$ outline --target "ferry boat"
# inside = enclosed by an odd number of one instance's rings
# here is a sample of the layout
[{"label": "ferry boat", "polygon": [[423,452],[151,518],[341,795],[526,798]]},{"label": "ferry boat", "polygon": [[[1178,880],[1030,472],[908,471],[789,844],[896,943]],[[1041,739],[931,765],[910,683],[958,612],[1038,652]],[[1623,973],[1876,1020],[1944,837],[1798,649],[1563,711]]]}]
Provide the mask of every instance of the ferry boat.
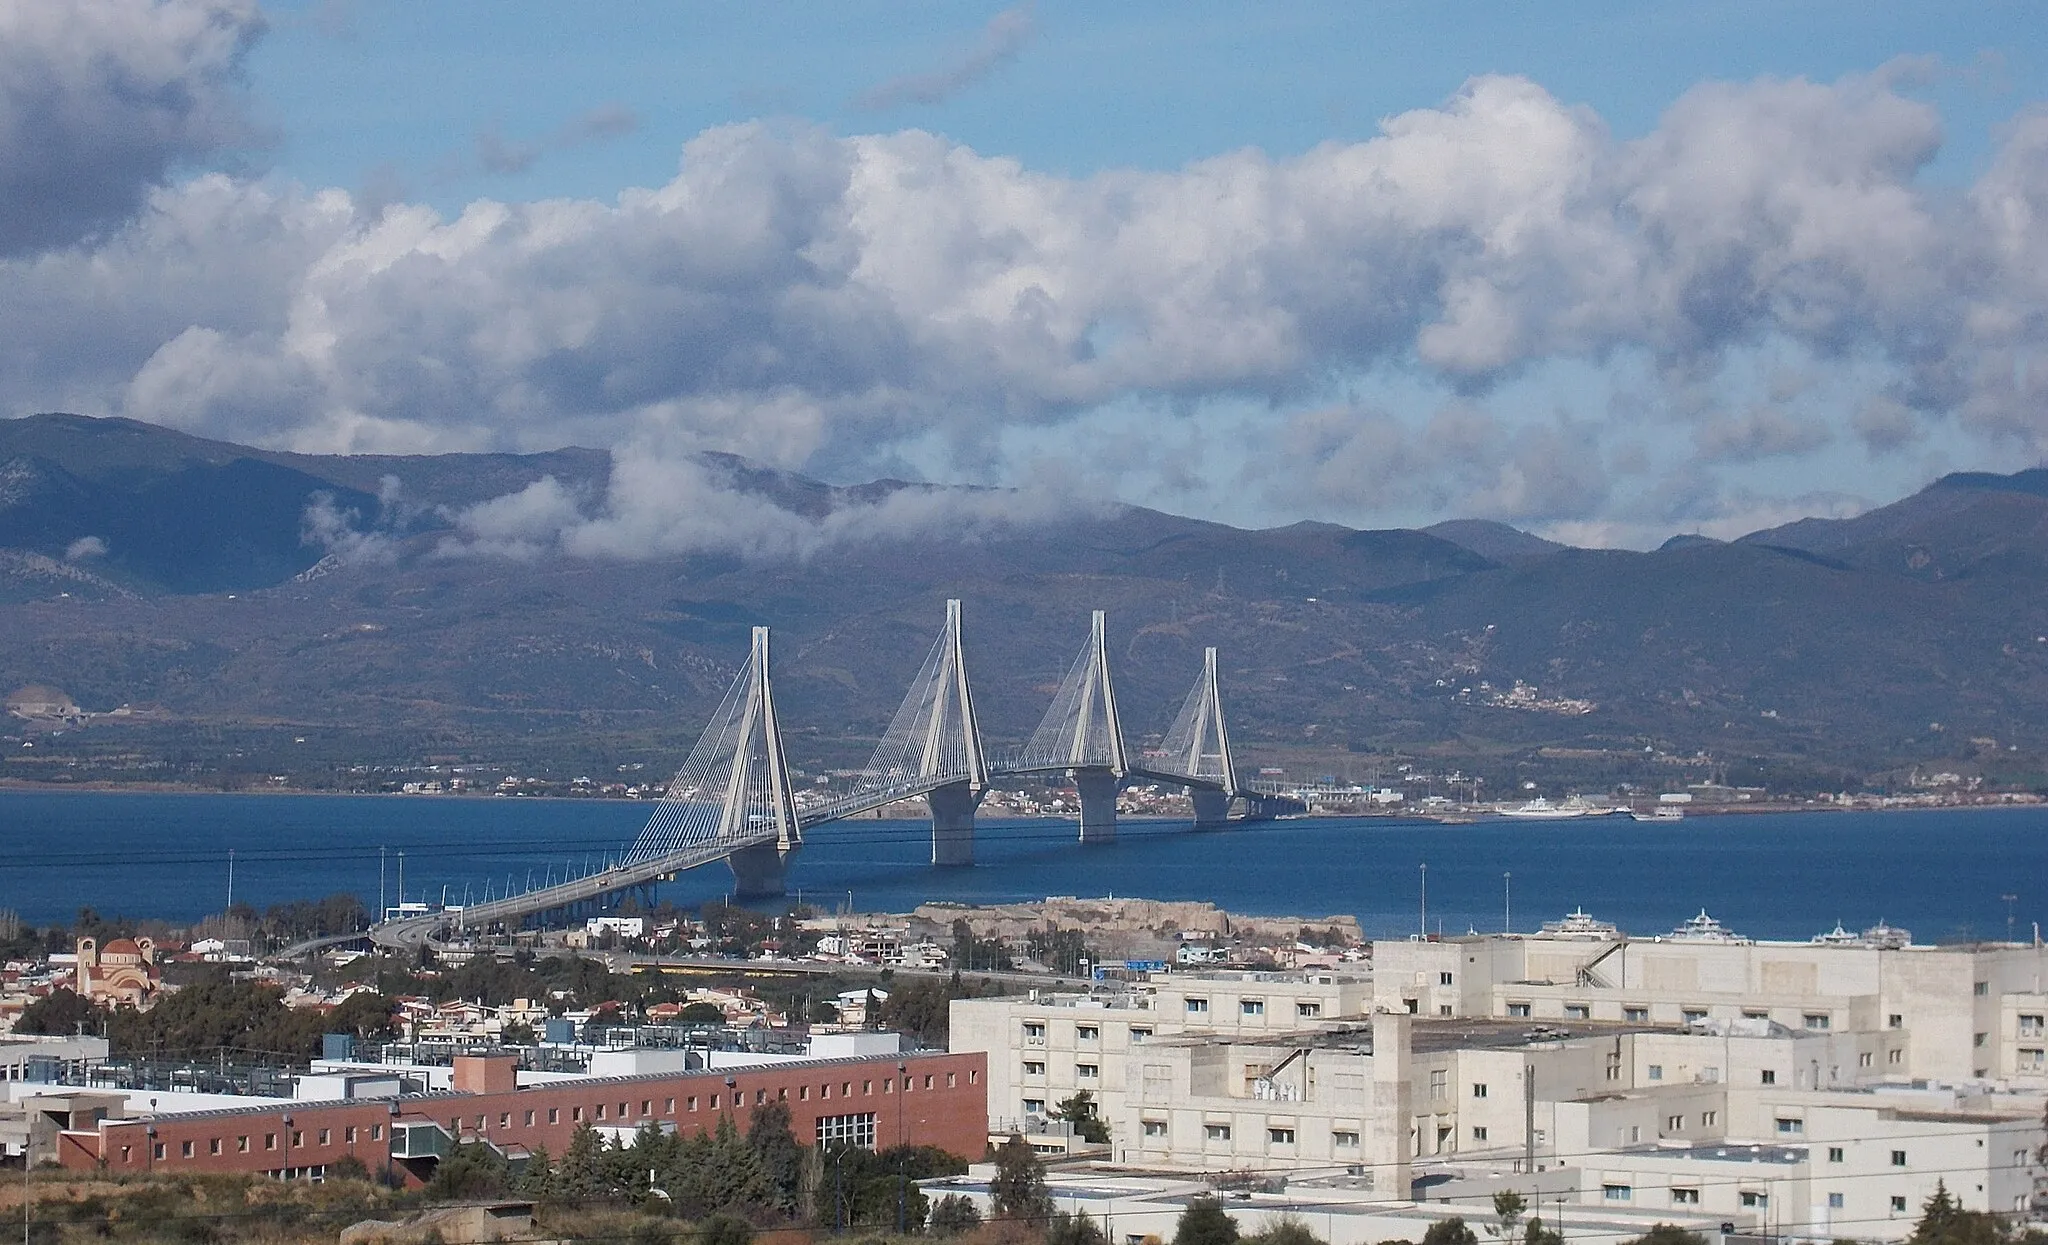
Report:
[{"label": "ferry boat", "polygon": [[1660,804],[1650,810],[1629,808],[1628,813],[1633,821],[1642,822],[1667,823],[1684,819],[1685,814],[1682,807],[1676,805]]},{"label": "ferry boat", "polygon": [[1909,930],[1893,927],[1881,919],[1877,924],[1858,933],[1849,932],[1839,920],[1833,930],[1813,936],[1810,943],[1818,945],[1865,947],[1884,949],[1899,949],[1911,945],[1912,938]]},{"label": "ferry boat", "polygon": [[1738,944],[1749,944],[1754,940],[1736,933],[1711,916],[1703,908],[1696,916],[1688,919],[1661,940],[1666,941]]},{"label": "ferry boat", "polygon": [[1536,820],[1568,819],[1589,816],[1604,815],[1614,810],[1590,805],[1580,797],[1572,796],[1561,804],[1554,804],[1544,797],[1538,797],[1516,807],[1499,809],[1500,814],[1507,817]]},{"label": "ferry boat", "polygon": [[1578,907],[1560,920],[1544,922],[1540,927],[1538,937],[1566,940],[1589,941],[1612,941],[1621,937],[1618,927],[1611,923],[1594,918]]}]

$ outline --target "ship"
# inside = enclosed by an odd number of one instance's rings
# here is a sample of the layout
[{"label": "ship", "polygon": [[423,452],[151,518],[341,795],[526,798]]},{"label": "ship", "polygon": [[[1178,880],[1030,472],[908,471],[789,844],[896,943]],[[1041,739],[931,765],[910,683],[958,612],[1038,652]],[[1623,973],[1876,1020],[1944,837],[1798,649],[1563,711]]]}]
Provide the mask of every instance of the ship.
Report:
[{"label": "ship", "polygon": [[1695,917],[1687,919],[1669,934],[1663,936],[1662,941],[1744,944],[1752,943],[1752,939],[1736,933],[1711,916],[1703,908]]},{"label": "ship", "polygon": [[1543,922],[1537,937],[1565,940],[1590,941],[1610,941],[1620,938],[1618,927],[1609,922],[1599,920],[1584,912],[1582,908],[1576,908],[1560,920]]},{"label": "ship", "polygon": [[1578,796],[1573,796],[1560,804],[1554,804],[1544,797],[1538,797],[1519,806],[1499,809],[1500,815],[1513,818],[1536,820],[1552,820],[1604,815],[1614,810],[1590,805]]}]

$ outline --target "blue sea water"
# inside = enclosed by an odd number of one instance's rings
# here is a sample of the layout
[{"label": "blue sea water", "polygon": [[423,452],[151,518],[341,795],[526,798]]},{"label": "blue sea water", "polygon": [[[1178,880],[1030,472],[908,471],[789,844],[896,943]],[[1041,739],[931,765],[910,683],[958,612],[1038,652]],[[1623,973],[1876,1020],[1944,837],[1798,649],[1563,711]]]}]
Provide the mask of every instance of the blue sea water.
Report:
[{"label": "blue sea water", "polygon": [[[1854,930],[1883,918],[1924,940],[2006,936],[2009,913],[2021,938],[2048,919],[2048,809],[1696,816],[1670,826],[1609,818],[1537,823],[1492,820],[1453,826],[1387,819],[1305,819],[1198,832],[1181,822],[1125,822],[1115,845],[1079,848],[1073,822],[985,820],[979,828],[975,867],[936,869],[928,864],[928,829],[922,822],[859,820],[816,828],[791,864],[790,887],[818,906],[901,911],[927,899],[981,903],[1066,895],[1206,900],[1246,914],[1356,914],[1369,936],[1404,936],[1420,928],[1424,868],[1429,931],[1529,929],[1578,905],[1637,934],[1662,932],[1704,908],[1740,932],[1763,938],[1806,938],[1841,921]],[[190,920],[225,908],[232,849],[235,899],[259,906],[351,890],[373,905],[380,891],[396,902],[402,854],[406,896],[459,901],[595,868],[632,841],[650,808],[630,802],[469,798],[0,792],[0,905],[36,924],[68,919],[83,905],[108,915]],[[663,896],[685,906],[724,895],[731,875],[712,865],[665,886]]]}]

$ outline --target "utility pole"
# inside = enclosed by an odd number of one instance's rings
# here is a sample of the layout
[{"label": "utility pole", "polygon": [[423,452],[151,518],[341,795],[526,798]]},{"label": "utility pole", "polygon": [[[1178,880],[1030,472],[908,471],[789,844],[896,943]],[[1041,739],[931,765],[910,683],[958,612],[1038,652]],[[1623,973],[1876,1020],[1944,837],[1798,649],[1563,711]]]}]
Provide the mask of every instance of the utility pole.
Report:
[{"label": "utility pole", "polygon": [[[227,890],[226,903],[227,911],[231,914],[234,904],[234,869],[235,849],[230,848],[228,852],[227,871]],[[2008,923],[2010,928],[2010,917]]]},{"label": "utility pole", "polygon": [[1503,933],[1512,933],[1511,871],[1503,871],[1504,915]]},{"label": "utility pole", "polygon": [[377,920],[381,921],[386,918],[388,911],[386,888],[386,858],[387,848],[380,845],[379,854],[380,869],[379,876],[379,902],[377,916]]},{"label": "utility pole", "polygon": [[1420,893],[1420,929],[1421,935],[1426,941],[1428,933],[1427,906],[1427,866],[1425,861],[1419,865],[1421,886]]}]

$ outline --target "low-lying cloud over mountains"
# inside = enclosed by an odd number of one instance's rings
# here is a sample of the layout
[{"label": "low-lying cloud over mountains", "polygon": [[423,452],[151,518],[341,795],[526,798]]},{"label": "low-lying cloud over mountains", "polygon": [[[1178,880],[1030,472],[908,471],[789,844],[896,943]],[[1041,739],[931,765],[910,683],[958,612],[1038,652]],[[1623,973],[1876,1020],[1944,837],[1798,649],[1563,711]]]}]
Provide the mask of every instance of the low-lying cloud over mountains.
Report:
[{"label": "low-lying cloud over mountains", "polygon": [[[1178,169],[1061,177],[918,130],[844,136],[798,123],[720,126],[689,142],[671,179],[606,200],[474,201],[457,215],[231,171],[254,141],[234,67],[263,30],[262,14],[241,0],[81,0],[0,6],[0,410],[128,414],[214,437],[305,451],[533,450],[572,442],[616,449],[620,466],[595,506],[533,489],[477,510],[465,530],[478,546],[645,548],[793,541],[701,487],[691,454],[714,449],[842,480],[888,473],[1055,487],[1060,497],[1122,498],[1246,521],[1502,518],[1584,542],[1644,543],[1685,528],[1729,536],[1791,514],[1858,509],[1860,464],[2009,456],[2017,465],[2042,455],[2048,336],[2048,111],[2020,110],[1990,164],[1961,186],[1922,176],[1942,147],[1942,118],[1912,88],[1940,66],[1900,62],[1836,81],[1705,82],[1682,93],[1649,134],[1619,140],[1596,115],[1521,77],[1478,76],[1443,103],[1386,118],[1377,136],[1282,157],[1232,150]],[[956,524],[961,516],[906,499],[877,509],[872,521]]]}]

